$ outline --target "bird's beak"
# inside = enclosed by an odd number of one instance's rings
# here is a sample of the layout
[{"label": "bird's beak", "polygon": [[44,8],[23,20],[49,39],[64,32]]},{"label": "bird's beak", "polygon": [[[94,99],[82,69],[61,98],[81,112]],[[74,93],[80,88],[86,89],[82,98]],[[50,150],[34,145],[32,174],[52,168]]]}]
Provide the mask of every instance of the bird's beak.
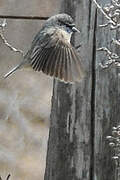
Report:
[{"label": "bird's beak", "polygon": [[80,33],[80,29],[79,31],[75,26],[73,28],[72,26],[72,31],[75,32],[76,32]]}]

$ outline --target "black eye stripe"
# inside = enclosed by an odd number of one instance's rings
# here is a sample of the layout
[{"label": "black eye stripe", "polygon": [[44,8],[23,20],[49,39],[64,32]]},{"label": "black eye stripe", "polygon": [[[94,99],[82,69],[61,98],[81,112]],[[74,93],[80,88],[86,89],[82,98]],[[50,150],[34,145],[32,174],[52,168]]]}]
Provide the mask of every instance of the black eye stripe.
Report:
[{"label": "black eye stripe", "polygon": [[75,26],[75,24],[74,24],[67,22],[66,23],[61,20],[58,20],[60,23],[65,25],[71,28]]},{"label": "black eye stripe", "polygon": [[66,23],[66,25],[70,27],[74,27],[76,25],[74,24],[70,24]]}]

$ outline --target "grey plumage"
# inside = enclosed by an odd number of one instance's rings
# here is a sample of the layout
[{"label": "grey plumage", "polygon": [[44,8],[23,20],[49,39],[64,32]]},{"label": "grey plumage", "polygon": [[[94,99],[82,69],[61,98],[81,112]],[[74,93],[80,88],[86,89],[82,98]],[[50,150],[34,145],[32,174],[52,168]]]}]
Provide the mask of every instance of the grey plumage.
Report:
[{"label": "grey plumage", "polygon": [[4,76],[6,78],[18,69],[24,67],[25,65],[29,65],[36,71],[41,71],[46,74],[60,79],[67,82],[78,81],[83,77],[83,70],[81,66],[80,59],[76,51],[72,46],[70,42],[71,36],[73,32],[77,31],[74,24],[73,25],[73,20],[69,15],[65,14],[60,14],[53,16],[46,21],[42,28],[35,37],[33,41],[30,49],[25,56],[22,62]]}]

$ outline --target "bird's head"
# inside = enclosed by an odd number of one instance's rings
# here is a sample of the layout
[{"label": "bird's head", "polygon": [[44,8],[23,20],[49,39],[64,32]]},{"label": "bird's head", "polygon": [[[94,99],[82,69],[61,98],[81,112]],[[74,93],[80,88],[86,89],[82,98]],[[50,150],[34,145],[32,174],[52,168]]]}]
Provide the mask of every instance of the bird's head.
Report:
[{"label": "bird's head", "polygon": [[70,33],[76,32],[80,32],[75,26],[74,21],[71,16],[70,16],[67,14],[58,14],[56,15],[55,15],[51,17],[46,21],[46,25],[48,26],[52,26],[57,27],[63,29],[69,33],[72,34]]}]

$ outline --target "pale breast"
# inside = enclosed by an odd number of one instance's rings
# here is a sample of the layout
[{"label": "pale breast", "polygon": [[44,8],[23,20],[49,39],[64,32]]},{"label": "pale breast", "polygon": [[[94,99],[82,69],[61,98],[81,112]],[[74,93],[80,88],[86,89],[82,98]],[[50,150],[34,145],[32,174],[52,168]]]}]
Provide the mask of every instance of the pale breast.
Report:
[{"label": "pale breast", "polygon": [[59,38],[60,39],[64,41],[68,41],[66,42],[70,43],[72,33],[69,33],[67,32],[63,29],[58,29],[56,32],[56,34]]}]

